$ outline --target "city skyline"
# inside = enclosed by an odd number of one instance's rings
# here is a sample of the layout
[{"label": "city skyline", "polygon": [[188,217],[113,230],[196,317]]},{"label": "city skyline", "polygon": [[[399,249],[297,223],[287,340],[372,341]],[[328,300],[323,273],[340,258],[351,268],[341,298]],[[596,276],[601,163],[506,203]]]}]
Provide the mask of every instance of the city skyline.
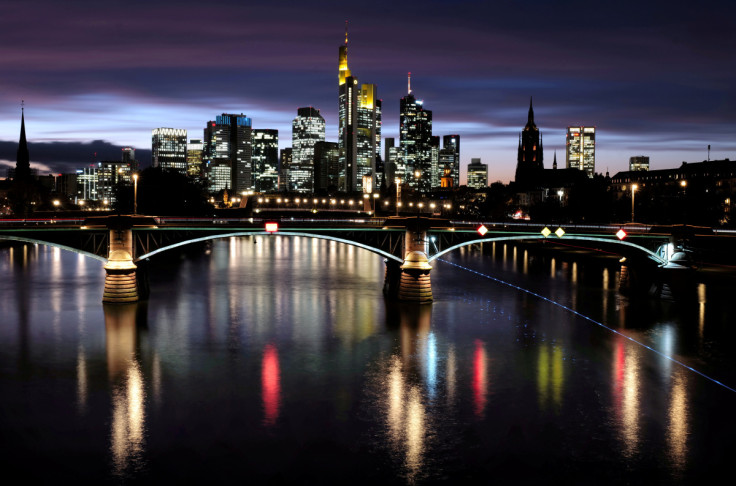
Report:
[{"label": "city skyline", "polygon": [[734,55],[733,5],[717,2],[704,7],[675,7],[659,1],[646,5],[595,6],[582,17],[568,13],[575,3],[478,6],[474,3],[408,2],[414,29],[401,28],[406,19],[387,8],[338,7],[330,2],[306,5],[288,2],[278,9],[221,1],[217,10],[191,2],[117,3],[103,6],[81,0],[63,5],[41,1],[7,6],[1,36],[0,59],[4,68],[4,88],[0,93],[0,165],[14,167],[18,139],[21,99],[25,99],[28,142],[55,142],[42,157],[31,144],[31,166],[56,172],[70,171],[91,161],[90,140],[104,140],[115,146],[132,146],[142,152],[150,148],[151,130],[159,127],[186,128],[190,138],[202,138],[202,125],[219,113],[242,113],[253,119],[253,129],[279,129],[280,150],[289,146],[292,120],[297,107],[311,106],[320,110],[326,121],[326,140],[337,142],[336,64],[346,18],[350,23],[350,67],[364,81],[377,84],[383,104],[382,136],[398,139],[399,99],[406,94],[406,73],[412,71],[412,90],[434,111],[433,130],[436,134],[458,133],[463,140],[461,184],[471,158],[481,158],[488,166],[489,182],[513,180],[519,132],[524,126],[530,96],[534,98],[535,119],[548,151],[564,153],[566,128],[574,125],[597,127],[596,172],[627,170],[630,156],[649,155],[653,170],[706,159],[711,145],[710,159],[736,158],[736,123],[732,117],[736,96],[731,80]]}]

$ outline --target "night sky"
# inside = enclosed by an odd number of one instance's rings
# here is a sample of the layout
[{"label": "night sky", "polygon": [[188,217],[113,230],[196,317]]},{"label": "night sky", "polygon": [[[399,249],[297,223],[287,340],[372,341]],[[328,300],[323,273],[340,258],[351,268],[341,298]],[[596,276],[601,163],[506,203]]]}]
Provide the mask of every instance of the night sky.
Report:
[{"label": "night sky", "polygon": [[653,170],[704,160],[710,143],[711,159],[736,158],[736,3],[732,1],[684,2],[453,1],[389,2],[304,1],[290,2],[130,0],[116,1],[0,0],[0,164],[14,164],[19,133],[20,103],[24,99],[31,161],[40,171],[69,172],[96,159],[118,159],[121,145],[137,147],[144,165],[150,162],[151,129],[158,127],[187,128],[190,138],[201,138],[205,123],[224,111],[251,116],[254,128],[278,128],[281,148],[291,146],[291,123],[299,106],[319,107],[327,122],[327,140],[337,141],[337,51],[344,38],[344,21],[349,20],[349,67],[362,83],[376,83],[383,102],[383,137],[398,137],[399,99],[406,94],[407,72],[412,71],[412,91],[433,113],[434,135],[461,134],[462,175],[472,156],[489,164],[489,181],[513,179],[519,131],[525,126],[530,97],[534,97],[535,120],[543,135],[546,167],[550,169],[555,149],[560,167],[564,166],[565,128],[569,125],[597,126],[596,172],[627,170],[629,156],[649,154]]}]

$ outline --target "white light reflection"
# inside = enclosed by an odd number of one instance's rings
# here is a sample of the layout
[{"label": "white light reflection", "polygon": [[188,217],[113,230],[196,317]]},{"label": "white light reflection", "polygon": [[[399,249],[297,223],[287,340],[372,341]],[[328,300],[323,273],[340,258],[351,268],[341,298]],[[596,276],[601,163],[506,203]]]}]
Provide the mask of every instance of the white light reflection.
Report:
[{"label": "white light reflection", "polygon": [[620,429],[620,438],[623,444],[623,451],[626,457],[632,457],[639,450],[640,432],[640,405],[639,348],[628,346],[626,340],[618,335],[615,342],[615,353],[613,361],[613,404],[616,416]]}]

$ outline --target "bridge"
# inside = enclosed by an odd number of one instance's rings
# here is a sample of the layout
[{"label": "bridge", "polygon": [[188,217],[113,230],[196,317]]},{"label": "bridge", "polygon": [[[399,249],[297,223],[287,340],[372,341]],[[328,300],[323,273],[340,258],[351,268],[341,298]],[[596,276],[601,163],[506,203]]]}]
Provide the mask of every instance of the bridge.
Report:
[{"label": "bridge", "polygon": [[282,216],[271,219],[251,218],[176,218],[133,215],[114,215],[83,218],[0,220],[0,239],[53,246],[72,251],[103,261],[106,274],[103,303],[133,302],[146,297],[147,289],[144,272],[137,271],[143,262],[160,253],[189,244],[220,238],[261,235],[297,236],[326,239],[356,246],[381,255],[385,260],[384,295],[404,301],[422,303],[432,302],[431,262],[456,249],[479,243],[518,241],[542,241],[555,244],[574,241],[576,246],[614,253],[638,266],[650,268],[667,267],[676,243],[668,232],[653,232],[651,227],[640,225],[625,226],[591,225],[548,226],[523,222],[487,223],[467,222],[421,216],[406,217],[326,219]]}]

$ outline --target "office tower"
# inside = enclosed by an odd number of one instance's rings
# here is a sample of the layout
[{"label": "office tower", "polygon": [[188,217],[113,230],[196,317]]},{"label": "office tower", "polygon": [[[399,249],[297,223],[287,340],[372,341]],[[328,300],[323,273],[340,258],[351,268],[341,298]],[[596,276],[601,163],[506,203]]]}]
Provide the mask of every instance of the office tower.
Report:
[{"label": "office tower", "polygon": [[359,86],[357,77],[354,77],[348,67],[347,56],[347,25],[345,44],[339,48],[338,71],[339,94],[338,125],[338,141],[340,153],[341,174],[340,189],[346,191],[362,191],[362,176],[371,175],[375,184],[376,158],[380,153],[381,109],[381,100],[377,98],[377,90],[376,85],[370,84]]},{"label": "office tower", "polygon": [[423,108],[423,101],[415,99],[411,89],[409,72],[408,94],[400,99],[400,156],[405,167],[405,172],[404,176],[409,186],[421,192],[427,192],[432,189],[431,149],[432,127],[432,112]]},{"label": "office tower", "polygon": [[77,190],[75,198],[75,203],[79,203],[81,201],[95,201],[99,199],[97,189],[97,167],[95,164],[76,170],[76,182]]},{"label": "office tower", "polygon": [[115,189],[119,184],[132,184],[132,168],[130,163],[121,161],[102,161],[97,163],[96,177],[97,179],[95,188],[96,192],[96,199],[106,201],[110,204],[116,202]]},{"label": "office tower", "polygon": [[135,155],[135,149],[131,147],[126,147],[122,149],[121,158],[122,162],[129,164],[133,172],[137,172],[139,168],[139,165]]},{"label": "office tower", "polygon": [[630,157],[629,162],[629,171],[649,171],[649,156],[633,156],[635,157]]},{"label": "office tower", "polygon": [[309,193],[313,191],[314,149],[315,143],[325,140],[325,121],[318,109],[309,107],[298,109],[297,117],[292,121],[292,159],[289,174],[289,186],[291,191]]},{"label": "office tower", "polygon": [[254,129],[252,132],[252,160],[254,187],[256,192],[274,192],[278,190],[278,130],[274,129]]},{"label": "office tower", "polygon": [[431,178],[431,188],[436,188],[440,187],[441,183],[441,173],[439,164],[440,140],[440,136],[432,136],[430,140],[430,156]]},{"label": "office tower", "polygon": [[377,98],[377,86],[373,84],[365,84],[361,86],[358,102],[358,128],[356,140],[357,154],[356,190],[363,191],[362,185],[363,177],[367,175],[371,177],[371,187],[376,188],[377,160],[380,156],[382,105],[381,100]]},{"label": "office tower", "polygon": [[321,141],[314,144],[314,191],[323,190],[332,190],[337,189],[339,182],[340,165],[339,164],[339,148],[338,143]]},{"label": "office tower", "polygon": [[280,192],[284,192],[289,191],[289,175],[290,167],[292,160],[292,149],[291,147],[285,148],[280,151],[279,176],[278,189]]},{"label": "office tower", "polygon": [[202,139],[190,139],[187,145],[187,175],[193,179],[200,180],[203,178],[203,151],[204,145]]},{"label": "office tower", "polygon": [[595,136],[596,128],[583,126],[575,127],[571,126],[567,128],[566,141],[566,168],[575,168],[586,172],[587,176],[592,178],[595,170]]},{"label": "office tower", "polygon": [[[453,187],[459,187],[460,173],[460,135],[455,134],[451,135],[443,135],[443,149],[445,152],[444,160],[439,165],[440,172],[445,172],[449,169],[452,177]],[[450,153],[453,156],[450,158]]]},{"label": "office tower", "polygon": [[[252,173],[252,120],[241,113],[240,115],[234,114],[224,114],[217,116],[215,121],[209,121],[204,131],[204,152],[203,157],[206,164],[209,192],[218,192],[224,189],[229,189],[231,194],[235,193],[239,194],[253,188]],[[230,175],[229,182],[225,179],[226,166],[230,168]]]},{"label": "office tower", "polygon": [[185,175],[187,168],[186,159],[187,132],[185,129],[163,128],[157,128],[152,131],[152,166],[177,171]]},{"label": "office tower", "polygon": [[476,189],[483,189],[487,187],[488,175],[488,165],[481,163],[481,158],[472,158],[471,162],[468,166],[467,179],[467,183],[468,187]]},{"label": "office tower", "polygon": [[519,136],[519,140],[515,178],[515,182],[520,185],[532,185],[537,182],[544,168],[543,159],[543,155],[542,136],[534,121],[534,114],[531,97],[527,123]]}]

